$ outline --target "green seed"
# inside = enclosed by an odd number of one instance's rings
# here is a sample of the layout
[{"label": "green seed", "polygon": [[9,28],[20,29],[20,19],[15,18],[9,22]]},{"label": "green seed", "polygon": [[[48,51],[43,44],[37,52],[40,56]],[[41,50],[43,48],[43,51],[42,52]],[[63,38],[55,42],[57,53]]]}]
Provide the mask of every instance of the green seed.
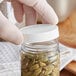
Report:
[{"label": "green seed", "polygon": [[47,75],[51,74],[54,68],[54,66],[53,65],[49,65],[45,67],[44,66],[45,71],[45,75]]},{"label": "green seed", "polygon": [[32,76],[37,76],[41,73],[42,69],[43,68],[38,68],[40,69],[35,70]]},{"label": "green seed", "polygon": [[43,68],[46,70],[53,70],[54,68],[54,66],[53,65],[49,65]]},{"label": "green seed", "polygon": [[35,70],[39,68],[39,66],[40,65],[36,64],[34,65],[30,68],[30,72],[31,71]]},{"label": "green seed", "polygon": [[39,62],[40,67],[42,67],[46,66],[46,64],[42,62]]}]

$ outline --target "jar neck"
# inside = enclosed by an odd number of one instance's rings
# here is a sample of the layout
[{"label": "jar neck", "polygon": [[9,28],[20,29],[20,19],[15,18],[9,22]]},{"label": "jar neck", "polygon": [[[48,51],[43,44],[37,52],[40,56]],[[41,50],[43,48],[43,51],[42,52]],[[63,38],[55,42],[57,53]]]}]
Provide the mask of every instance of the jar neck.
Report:
[{"label": "jar neck", "polygon": [[23,44],[22,47],[22,51],[27,52],[25,51],[30,52],[41,52],[45,51],[43,52],[50,51],[58,51],[59,48],[58,39],[55,39],[55,40],[43,42],[34,43],[28,44]]}]

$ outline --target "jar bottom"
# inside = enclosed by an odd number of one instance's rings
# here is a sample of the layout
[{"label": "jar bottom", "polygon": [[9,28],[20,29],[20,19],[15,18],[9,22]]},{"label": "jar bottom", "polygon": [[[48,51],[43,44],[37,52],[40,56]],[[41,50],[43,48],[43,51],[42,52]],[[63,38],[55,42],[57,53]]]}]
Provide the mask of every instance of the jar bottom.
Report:
[{"label": "jar bottom", "polygon": [[[40,54],[42,53],[38,54],[25,53],[24,55],[24,59],[22,61],[22,68],[21,72],[22,70],[21,74],[22,72],[21,76],[59,76],[59,62],[60,64],[59,60],[60,62],[59,58],[59,54],[54,55],[54,57],[52,56],[54,58],[51,58],[51,54],[50,53],[50,57],[45,53]],[[52,63],[51,59],[55,59],[54,60]]]}]

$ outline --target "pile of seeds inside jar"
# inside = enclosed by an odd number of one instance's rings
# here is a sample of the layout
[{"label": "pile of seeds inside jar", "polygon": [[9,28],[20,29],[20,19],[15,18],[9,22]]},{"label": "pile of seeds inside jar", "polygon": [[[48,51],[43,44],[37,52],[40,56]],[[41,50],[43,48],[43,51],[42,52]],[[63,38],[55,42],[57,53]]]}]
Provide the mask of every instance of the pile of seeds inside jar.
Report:
[{"label": "pile of seeds inside jar", "polygon": [[54,53],[48,52],[43,53],[45,52],[31,53],[27,52],[29,53],[27,53],[24,55],[24,59],[22,61],[22,75],[20,76],[59,76],[59,55],[58,54],[53,52]]}]

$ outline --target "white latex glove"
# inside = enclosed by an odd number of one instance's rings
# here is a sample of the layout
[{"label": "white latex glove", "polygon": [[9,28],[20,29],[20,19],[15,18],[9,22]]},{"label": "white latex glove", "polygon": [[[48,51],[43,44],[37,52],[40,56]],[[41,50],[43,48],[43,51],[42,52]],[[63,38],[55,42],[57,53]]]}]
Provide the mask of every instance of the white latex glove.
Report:
[{"label": "white latex glove", "polygon": [[2,1],[4,0],[0,0],[0,4]]},{"label": "white latex glove", "polygon": [[46,0],[10,0],[12,4],[14,9],[14,13],[17,21],[20,22],[22,21],[24,13],[26,16],[26,24],[28,25],[32,24],[36,24],[36,12],[41,16],[44,22],[44,23],[57,24],[58,22],[58,18],[52,7],[48,4]]},{"label": "white latex glove", "polygon": [[13,43],[18,44],[22,43],[23,39],[23,38],[22,34],[16,26],[10,23],[6,17],[0,12],[0,38],[5,39],[3,40],[9,41]]}]

